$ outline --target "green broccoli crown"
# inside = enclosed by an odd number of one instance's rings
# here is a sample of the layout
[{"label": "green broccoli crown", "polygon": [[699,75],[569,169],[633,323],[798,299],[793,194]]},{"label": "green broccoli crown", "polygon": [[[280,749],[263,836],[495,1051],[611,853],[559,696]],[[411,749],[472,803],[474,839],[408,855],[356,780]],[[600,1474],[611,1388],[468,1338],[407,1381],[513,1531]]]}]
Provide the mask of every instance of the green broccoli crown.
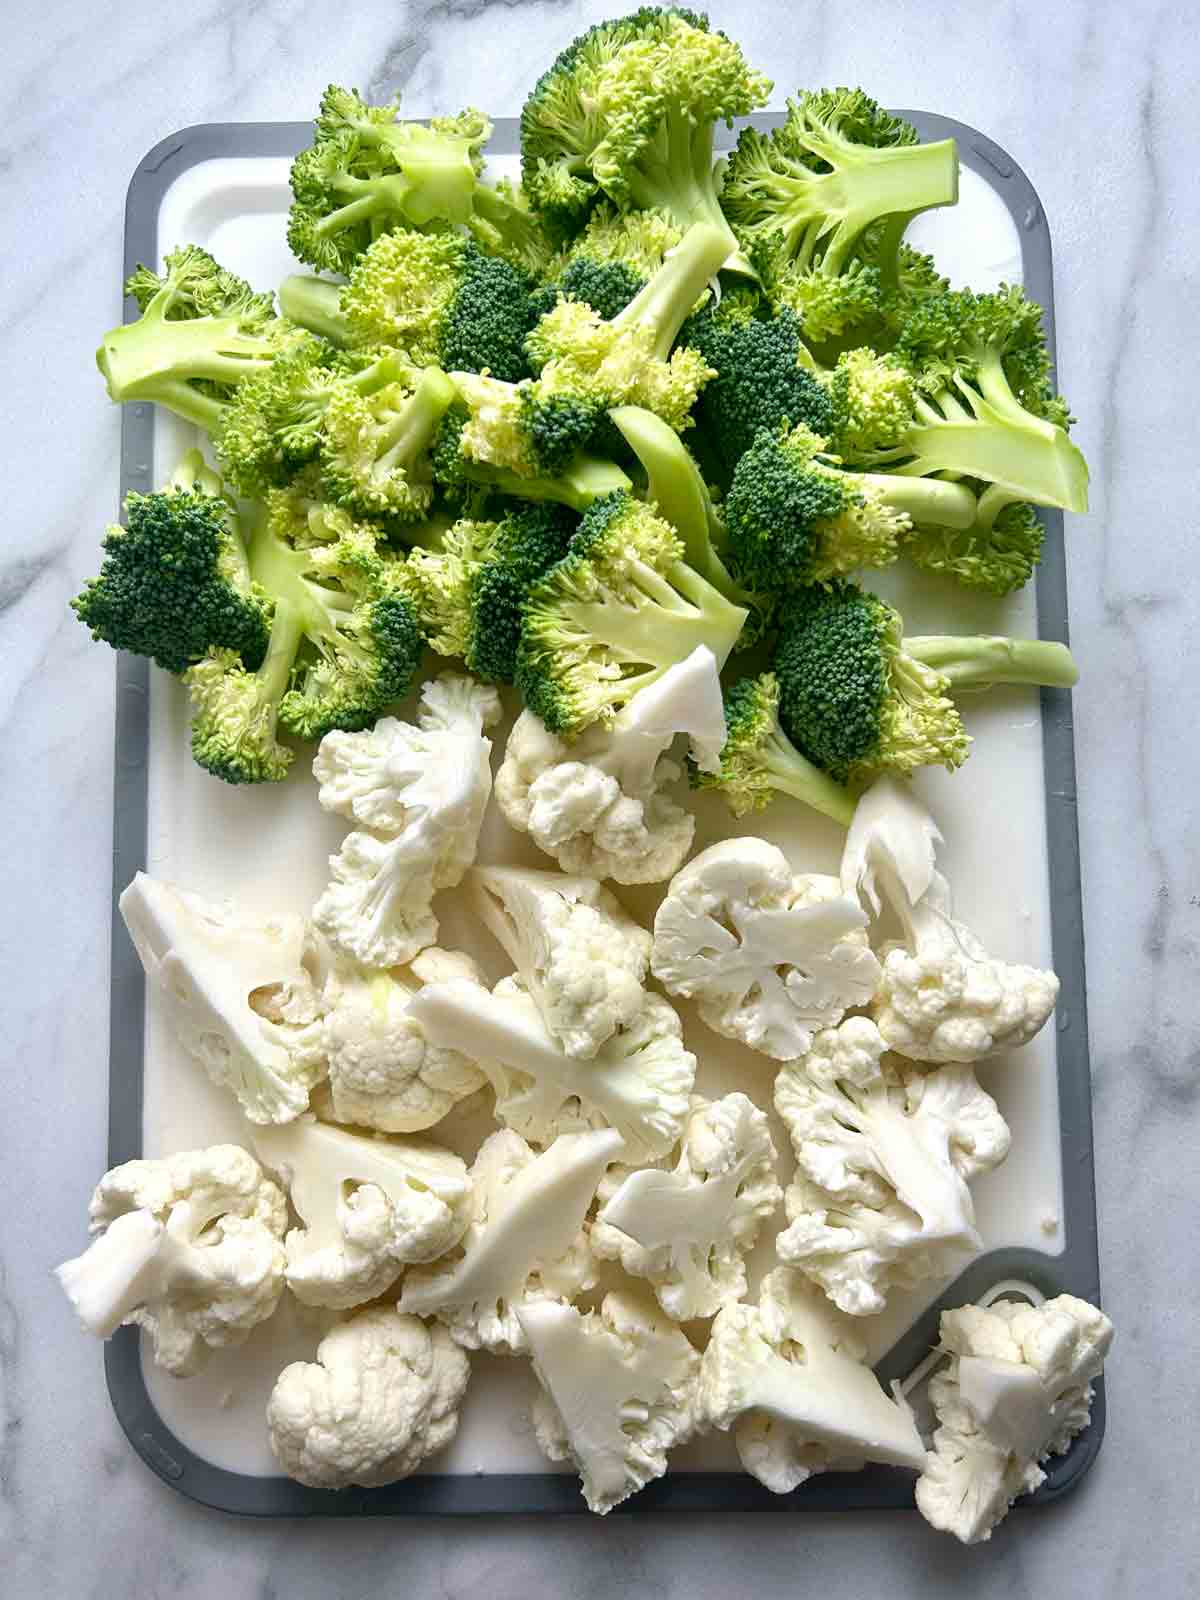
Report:
[{"label": "green broccoli crown", "polygon": [[539,318],[552,311],[560,299],[582,303],[588,306],[603,320],[610,321],[627,305],[645,285],[646,279],[623,261],[602,261],[582,255],[571,258],[556,281],[535,292],[532,303]]},{"label": "green broccoli crown", "polygon": [[146,401],[160,404],[214,433],[239,383],[262,371],[289,343],[308,337],[274,315],[274,296],[256,294],[245,281],[220,267],[207,251],[187,245],[168,254],[161,277],[140,265],[126,285],[126,292],[138,301],[141,317],[107,332],[95,356],[113,402]]},{"label": "green broccoli crown", "polygon": [[434,495],[432,452],[442,418],[458,396],[453,383],[439,368],[407,371],[407,382],[394,382],[363,395],[350,382],[336,386],[326,405],[323,419],[321,460],[323,489],[331,500],[359,516],[387,516],[405,521],[421,521],[430,509]]},{"label": "green broccoli crown", "polygon": [[1041,558],[1046,531],[1034,507],[1024,502],[1013,502],[1003,507],[988,527],[977,522],[968,530],[954,530],[929,526],[914,529],[904,543],[904,553],[920,568],[947,576],[967,587],[1002,597],[1024,586],[1031,578]]},{"label": "green broccoli crown", "polygon": [[663,214],[655,211],[620,212],[606,201],[596,208],[579,237],[561,250],[545,271],[546,284],[536,292],[535,303],[539,316],[553,309],[559,297],[589,304],[602,320],[613,321],[661,267],[665,254],[679,242],[682,231]]},{"label": "green broccoli crown", "polygon": [[451,233],[423,234],[408,230],[385,234],[370,246],[357,264],[341,297],[341,309],[352,343],[368,347],[382,345],[402,349],[415,364],[476,372],[489,371],[495,376],[515,383],[529,372],[523,344],[536,318],[529,279],[508,262],[484,256],[472,241]]},{"label": "green broccoli crown", "polygon": [[833,370],[824,377],[831,404],[830,434],[835,448],[859,452],[892,447],[901,440],[913,421],[917,393],[909,370],[893,355],[880,355],[866,346],[843,352]]},{"label": "green broccoli crown", "polygon": [[567,554],[579,518],[566,507],[551,503],[517,507],[498,523],[489,559],[478,566],[469,583],[469,621],[463,658],[475,676],[487,682],[508,683],[514,682],[523,608],[532,584]]},{"label": "green broccoli crown", "polygon": [[471,109],[454,118],[434,118],[427,124],[397,121],[399,101],[372,108],[355,92],[329,86],[316,119],[314,144],[297,157],[291,169],[292,202],[287,238],[295,256],[319,269],[347,273],[376,237],[392,229],[439,223],[465,223],[471,218],[483,146],[492,131],[489,120]]},{"label": "green broccoli crown", "polygon": [[806,93],[789,102],[786,121],[766,135],[751,127],[743,130],[726,169],[722,200],[732,224],[745,236],[780,234],[785,254],[801,272],[816,268],[832,277],[840,274],[869,227],[885,218],[904,218],[957,200],[958,162],[953,139],[921,146],[911,125],[886,113],[860,90],[840,88]]},{"label": "green broccoli crown", "polygon": [[855,795],[805,759],[781,730],[778,717],[779,687],[774,673],[740,679],[727,690],[724,701],[727,736],[717,773],[705,772],[689,761],[689,776],[693,788],[720,790],[735,817],[764,809],[780,792],[799,800],[848,827],[855,808]]},{"label": "green broccoli crown", "polygon": [[781,727],[803,756],[839,782],[857,784],[888,770],[907,776],[921,765],[940,764],[952,770],[965,760],[970,744],[955,706],[946,694],[949,679],[904,652],[902,618],[879,598],[845,581],[798,592],[783,610],[774,666],[779,685]]},{"label": "green broccoli crown", "polygon": [[611,723],[619,707],[704,643],[723,664],[739,635],[747,614],[686,565],[679,536],[652,508],[623,491],[598,499],[581,521],[567,552],[531,589],[525,608],[516,660],[516,681],[527,704],[553,732],[572,736],[593,722]]},{"label": "green broccoli crown", "polygon": [[768,318],[741,315],[724,317],[703,311],[690,318],[681,337],[697,350],[716,374],[706,386],[699,402],[698,418],[727,473],[731,472],[762,430],[777,434],[784,427],[802,425],[827,437],[835,417],[830,397],[816,376],[800,364],[803,350],[796,316],[786,309]]},{"label": "green broccoli crown", "polygon": [[189,452],[176,475],[176,487],[149,495],[131,494],[125,499],[126,527],[110,526],[103,541],[104,559],[100,572],[71,604],[95,639],[151,659],[168,672],[180,674],[214,648],[237,653],[252,669],[259,665],[267,648],[270,608],[253,590],[236,512],[220,491],[205,484],[214,476],[206,471],[198,452]]}]

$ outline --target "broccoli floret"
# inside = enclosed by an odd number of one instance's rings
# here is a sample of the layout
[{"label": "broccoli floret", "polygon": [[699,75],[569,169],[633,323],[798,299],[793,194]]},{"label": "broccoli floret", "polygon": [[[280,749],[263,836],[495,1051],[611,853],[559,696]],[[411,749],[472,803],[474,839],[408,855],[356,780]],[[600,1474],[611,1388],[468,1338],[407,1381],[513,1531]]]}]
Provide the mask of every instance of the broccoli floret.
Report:
[{"label": "broccoli floret", "polygon": [[232,784],[280,780],[294,756],[278,739],[279,728],[313,741],[335,728],[353,731],[369,727],[387,706],[405,695],[419,664],[423,642],[405,565],[377,551],[374,530],[355,524],[342,509],[329,506],[319,520],[319,541],[311,505],[289,491],[271,491],[265,518],[249,543],[250,572],[257,588],[272,601],[273,613],[269,648],[257,672],[250,671],[232,651],[214,650],[184,675],[192,698],[192,750],[199,765]]},{"label": "broccoli floret", "polygon": [[812,359],[810,369],[825,386],[831,402],[830,437],[835,450],[862,451],[889,447],[901,439],[910,424],[916,397],[911,372],[891,354],[880,354],[865,346],[843,352],[832,369],[823,368]]},{"label": "broccoli floret", "polygon": [[[811,338],[824,339],[872,318],[886,289],[894,287],[897,254],[904,226],[917,212],[958,201],[958,160],[953,139],[919,145],[914,127],[883,110],[859,88],[809,91],[790,101],[785,122],[767,134],[744,128],[725,171],[722,201],[735,230],[748,239],[778,237],[795,298],[792,302]],[[883,222],[887,236],[866,240],[869,229]]]},{"label": "broccoli floret", "polygon": [[841,471],[822,456],[826,442],[803,426],[781,435],[762,431],[737,464],[724,508],[730,546],[740,571],[768,592],[785,593],[863,567],[884,567],[896,559],[900,543],[918,522],[963,529],[970,527],[978,511],[975,497],[965,485],[938,480]]},{"label": "broccoli floret", "polygon": [[213,433],[217,431],[233,393],[244,380],[262,371],[290,342],[308,337],[275,315],[273,295],[255,293],[245,281],[221,268],[209,253],[196,246],[186,246],[167,254],[162,276],[141,265],[128,280],[125,292],[136,299],[142,315],[136,320],[109,330],[97,351],[96,360],[113,402],[146,401],[158,403]]},{"label": "broccoli floret", "polygon": [[289,214],[288,241],[295,256],[321,270],[348,273],[373,240],[390,229],[440,222],[465,223],[471,215],[479,181],[480,153],[492,129],[484,114],[469,109],[456,118],[434,118],[427,124],[398,121],[399,100],[373,108],[356,93],[331,85],[325,92],[316,122],[314,144],[297,157],[290,172],[294,200]]},{"label": "broccoli floret", "polygon": [[779,688],[773,673],[740,679],[726,692],[724,703],[727,736],[717,772],[705,772],[689,761],[690,782],[695,789],[719,789],[736,818],[765,808],[780,792],[800,801],[847,828],[853,817],[857,795],[808,761],[787,738],[778,722]]},{"label": "broccoli floret", "polygon": [[387,234],[370,247],[354,270],[339,302],[351,343],[362,347],[389,346],[403,350],[415,364],[489,373],[514,383],[529,373],[523,344],[536,318],[529,279],[506,262],[485,257],[471,241],[454,234],[426,234],[405,231]]},{"label": "broccoli floret", "polygon": [[628,476],[619,466],[584,450],[604,412],[592,402],[575,402],[562,395],[543,400],[535,383],[507,384],[483,375],[452,373],[463,403],[452,407],[443,420],[433,453],[434,478],[452,504],[467,505],[473,490],[482,487],[528,501],[555,501],[584,512],[598,497],[631,485]]},{"label": "broccoli floret", "polygon": [[485,255],[502,259],[529,276],[538,278],[549,270],[554,250],[540,218],[533,210],[523,190],[505,178],[493,186],[480,182],[474,192],[473,210],[465,225]]},{"label": "broccoli floret", "polygon": [[796,316],[787,309],[764,316],[756,315],[743,300],[726,307],[724,299],[720,307],[695,314],[684,327],[681,338],[698,351],[717,374],[706,386],[699,403],[697,418],[727,478],[762,429],[774,433],[787,426],[805,425],[818,435],[829,436],[834,422],[834,401],[812,369],[812,358],[803,345]]},{"label": "broccoli floret", "polygon": [[689,426],[697,395],[714,373],[698,352],[685,346],[672,350],[680,330],[726,255],[725,235],[703,222],[691,227],[636,296],[612,320],[604,320],[588,303],[561,298],[539,321],[525,343],[543,394],[582,398],[604,408],[630,403],[643,406],[662,416],[679,432]]},{"label": "broccoli floret", "polygon": [[267,648],[270,612],[253,588],[238,515],[223,493],[221,479],[205,464],[197,449],[186,453],[165,489],[151,495],[129,494],[125,500],[126,526],[110,525],[102,542],[105,555],[100,573],[71,604],[95,639],[151,659],[168,672],[181,674],[213,648],[236,653],[252,668],[259,667]]},{"label": "broccoli floret", "polygon": [[918,567],[952,578],[964,586],[1002,597],[1027,584],[1041,557],[1046,532],[1034,506],[1016,501],[1003,507],[986,528],[973,523],[970,528],[958,531],[931,527],[916,528],[904,543],[904,554]]},{"label": "broccoli floret", "polygon": [[1005,286],[992,295],[953,290],[921,304],[907,323],[894,352],[913,374],[916,396],[909,424],[891,446],[872,450],[843,447],[844,457],[858,465],[885,468],[913,476],[947,472],[984,483],[972,538],[976,552],[986,551],[989,533],[1002,509],[1020,501],[1084,512],[1087,508],[1088,469],[1083,455],[1068,437],[1069,411],[1052,386],[1039,308],[1016,287]]},{"label": "broccoli floret", "polygon": [[888,770],[906,776],[925,764],[955,769],[967,758],[970,741],[948,691],[983,687],[999,682],[1069,686],[1078,676],[1071,655],[1062,644],[988,636],[904,638],[902,617],[878,597],[844,580],[798,592],[783,609],[774,666],[779,686],[779,717],[785,733],[805,757],[839,782],[858,785]]},{"label": "broccoli floret", "polygon": [[523,606],[533,582],[566,554],[579,519],[564,506],[547,503],[539,505],[515,505],[497,522],[462,520],[449,530],[439,551],[414,551],[408,562],[419,589],[421,618],[431,646],[441,654],[461,657],[474,676],[487,682],[513,682]]},{"label": "broccoli floret", "polygon": [[658,210],[681,229],[702,220],[724,230],[731,269],[750,271],[720,208],[714,176],[713,135],[715,125],[749,113],[766,102],[771,82],[749,68],[738,46],[723,34],[709,30],[706,18],[685,10],[645,7],[630,15],[589,29],[563,51],[535,86],[520,114],[523,185],[549,226],[568,238],[579,232],[592,208],[605,195],[623,209]]},{"label": "broccoli floret", "polygon": [[643,288],[650,277],[662,266],[665,254],[679,242],[682,232],[665,215],[653,211],[621,212],[606,201],[596,208],[580,236],[558,252],[543,274],[545,284],[534,294],[539,316],[553,309],[559,297],[586,303],[603,319],[611,322]]},{"label": "broccoli floret", "polygon": [[595,721],[610,725],[620,707],[701,644],[708,646],[722,666],[737,640],[747,615],[685,563],[683,543],[671,526],[626,491],[600,499],[583,518],[564,557],[533,586],[525,607],[515,677],[526,703],[554,734],[573,736]]},{"label": "broccoli floret", "polygon": [[321,442],[322,485],[329,499],[358,516],[386,516],[404,521],[421,521],[430,509],[434,497],[432,450],[443,415],[457,399],[456,386],[439,368],[409,369],[402,380],[363,394],[350,383],[335,386],[324,412]]}]

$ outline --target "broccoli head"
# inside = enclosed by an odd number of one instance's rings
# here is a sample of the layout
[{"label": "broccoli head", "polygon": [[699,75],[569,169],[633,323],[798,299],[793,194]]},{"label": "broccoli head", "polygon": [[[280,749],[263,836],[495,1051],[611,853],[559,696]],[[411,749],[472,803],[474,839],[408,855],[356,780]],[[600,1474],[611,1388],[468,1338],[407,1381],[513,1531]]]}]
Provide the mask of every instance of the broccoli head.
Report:
[{"label": "broccoli head", "polygon": [[852,819],[856,803],[855,794],[803,757],[780,728],[778,713],[780,688],[773,673],[739,679],[725,694],[724,705],[727,735],[717,772],[705,772],[689,761],[690,780],[693,788],[719,790],[736,818],[764,809],[778,794],[786,794],[846,827]]},{"label": "broccoli head", "polygon": [[1040,561],[1046,532],[1035,508],[1025,502],[1013,502],[1004,506],[985,527],[976,520],[965,530],[929,527],[915,528],[905,541],[904,554],[918,567],[953,579],[962,585],[1001,597],[1026,585]]},{"label": "broccoli head", "polygon": [[572,737],[594,722],[611,724],[619,708],[701,644],[708,646],[722,666],[736,642],[748,615],[687,565],[680,537],[653,509],[624,491],[599,499],[583,518],[566,554],[532,587],[525,607],[516,662],[516,680],[526,702],[551,732]]},{"label": "broccoli head", "polygon": [[232,651],[254,669],[260,665],[268,643],[270,608],[254,591],[237,511],[224,495],[220,478],[206,466],[197,449],[186,453],[165,489],[150,495],[130,494],[125,500],[126,526],[110,526],[102,543],[105,554],[100,573],[71,604],[94,638],[117,648],[148,657],[169,673],[180,674],[212,650]]},{"label": "broccoli head", "polygon": [[293,202],[289,215],[288,242],[295,256],[320,270],[348,273],[373,240],[389,230],[438,222],[465,223],[472,214],[475,191],[479,184],[480,153],[492,130],[484,114],[469,109],[456,118],[434,118],[427,124],[398,120],[399,100],[373,108],[356,93],[332,85],[325,92],[315,124],[314,144],[297,157],[290,172]]},{"label": "broccoli head", "polygon": [[126,293],[136,299],[141,316],[106,333],[95,357],[113,402],[145,401],[160,404],[215,434],[232,397],[243,380],[262,372],[288,344],[308,336],[276,316],[272,294],[256,294],[244,280],[220,267],[213,257],[198,246],[184,246],[167,254],[161,276],[140,265],[126,283]]},{"label": "broccoli head", "polygon": [[322,485],[329,499],[360,517],[382,516],[407,521],[421,521],[430,509],[434,497],[432,451],[443,416],[457,399],[457,390],[447,375],[437,368],[406,369],[402,379],[362,393],[351,383],[336,385],[324,411],[321,446]]},{"label": "broccoli head", "polygon": [[521,113],[522,172],[525,190],[550,227],[567,239],[578,233],[595,205],[605,195],[623,209],[662,211],[680,230],[702,220],[724,230],[731,268],[749,270],[720,207],[714,177],[713,132],[716,125],[746,114],[765,103],[771,83],[749,67],[736,43],[710,28],[705,17],[682,9],[645,7],[629,15],[592,27],[570,44],[536,83]]}]

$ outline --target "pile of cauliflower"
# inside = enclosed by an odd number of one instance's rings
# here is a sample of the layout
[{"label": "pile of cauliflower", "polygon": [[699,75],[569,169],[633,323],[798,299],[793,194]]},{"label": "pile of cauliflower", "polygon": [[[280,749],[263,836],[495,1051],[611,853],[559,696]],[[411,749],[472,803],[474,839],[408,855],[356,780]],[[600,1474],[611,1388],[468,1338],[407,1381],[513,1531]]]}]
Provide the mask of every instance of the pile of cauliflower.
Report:
[{"label": "pile of cauliflower", "polygon": [[[728,837],[689,859],[696,822],[675,797],[679,736],[699,766],[712,764],[724,738],[715,658],[703,648],[636,697],[611,727],[566,746],[522,712],[493,785],[489,731],[502,715],[496,691],[450,673],[423,686],[416,723],[384,718],[369,732],[328,734],[313,763],[320,805],[350,825],[312,914],[255,919],[139,873],[120,907],[163,1012],[184,1047],[241,1108],[245,1141],[120,1165],[101,1180],[90,1205],[94,1243],[57,1273],[86,1330],[104,1339],[130,1322],[146,1331],[157,1363],[181,1379],[274,1315],[284,1294],[324,1314],[312,1358],[280,1372],[266,1411],[271,1445],[284,1473],[315,1488],[382,1485],[410,1475],[454,1437],[474,1350],[530,1362],[540,1387],[532,1421],[546,1456],[575,1464],[588,1507],[602,1515],[666,1471],[671,1450],[705,1430],[731,1431],[745,1471],[781,1495],[816,1473],[880,1464],[916,1473],[916,1502],[928,1521],[970,1543],[984,1538],[1082,1428],[1113,1330],[1100,1311],[1072,1297],[943,1312],[929,1444],[901,1392],[887,1393],[865,1362],[864,1324],[899,1290],[945,1284],[982,1248],[969,1184],[1005,1159],[1010,1132],[974,1067],[1033,1038],[1056,1003],[1054,974],[998,961],[951,914],[948,887],[936,868],[937,828],[905,784],[884,778],[860,799],[838,877],[802,871],[761,837]],[[701,1096],[675,999],[696,1002],[695,1046],[708,1028],[775,1064],[774,1094]],[[437,894],[455,889],[513,968],[492,987],[470,956],[438,947]],[[504,819],[558,866],[475,865],[480,831],[493,797]],[[438,1141],[443,1124],[484,1106],[495,1121],[469,1163]],[[630,916],[604,881],[667,885],[650,928]],[[749,1256],[773,1241],[774,1264],[763,1276]]]}]

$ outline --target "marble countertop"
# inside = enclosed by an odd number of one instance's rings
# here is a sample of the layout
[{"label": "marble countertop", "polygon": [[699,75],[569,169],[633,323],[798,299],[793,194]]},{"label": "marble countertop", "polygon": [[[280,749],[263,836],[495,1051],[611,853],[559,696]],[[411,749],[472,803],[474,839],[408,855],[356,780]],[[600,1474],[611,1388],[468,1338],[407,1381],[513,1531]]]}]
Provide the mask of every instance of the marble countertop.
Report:
[{"label": "marble countertop", "polygon": [[131,1454],[107,1404],[98,1349],[82,1342],[48,1270],[79,1247],[87,1195],[105,1163],[113,684],[66,605],[93,568],[99,527],[115,510],[119,421],[90,365],[97,334],[117,314],[124,185],[142,153],[167,133],[190,122],[303,118],[331,78],[382,96],[401,88],[412,113],[451,111],[468,101],[513,114],[543,63],[613,1],[469,0],[356,4],[345,17],[303,0],[127,1],[105,9],[46,0],[7,32],[0,76],[6,109],[0,315],[8,358],[3,400],[11,513],[0,531],[0,714],[8,889],[0,948],[9,1090],[0,1137],[0,1571],[7,1600],[129,1594],[235,1600],[390,1594],[514,1597],[540,1585],[565,1596],[653,1593],[702,1600],[747,1585],[757,1594],[946,1596],[1179,1597],[1200,1592],[1200,1508],[1189,1440],[1200,1395],[1192,1222],[1200,1192],[1200,1013],[1195,999],[1200,920],[1195,628],[1200,558],[1190,501],[1200,446],[1194,384],[1200,361],[1200,193],[1193,160],[1200,132],[1190,9],[1177,3],[1005,0],[986,8],[935,0],[711,8],[786,93],[793,83],[864,82],[883,102],[936,109],[984,128],[1017,156],[1039,190],[1055,236],[1061,374],[1093,472],[1093,511],[1069,527],[1072,640],[1084,677],[1075,702],[1104,1294],[1119,1334],[1110,1367],[1108,1439],[1080,1490],[1051,1508],[1015,1518],[989,1546],[965,1552],[908,1516],[307,1524],[242,1523],[184,1503]]}]

